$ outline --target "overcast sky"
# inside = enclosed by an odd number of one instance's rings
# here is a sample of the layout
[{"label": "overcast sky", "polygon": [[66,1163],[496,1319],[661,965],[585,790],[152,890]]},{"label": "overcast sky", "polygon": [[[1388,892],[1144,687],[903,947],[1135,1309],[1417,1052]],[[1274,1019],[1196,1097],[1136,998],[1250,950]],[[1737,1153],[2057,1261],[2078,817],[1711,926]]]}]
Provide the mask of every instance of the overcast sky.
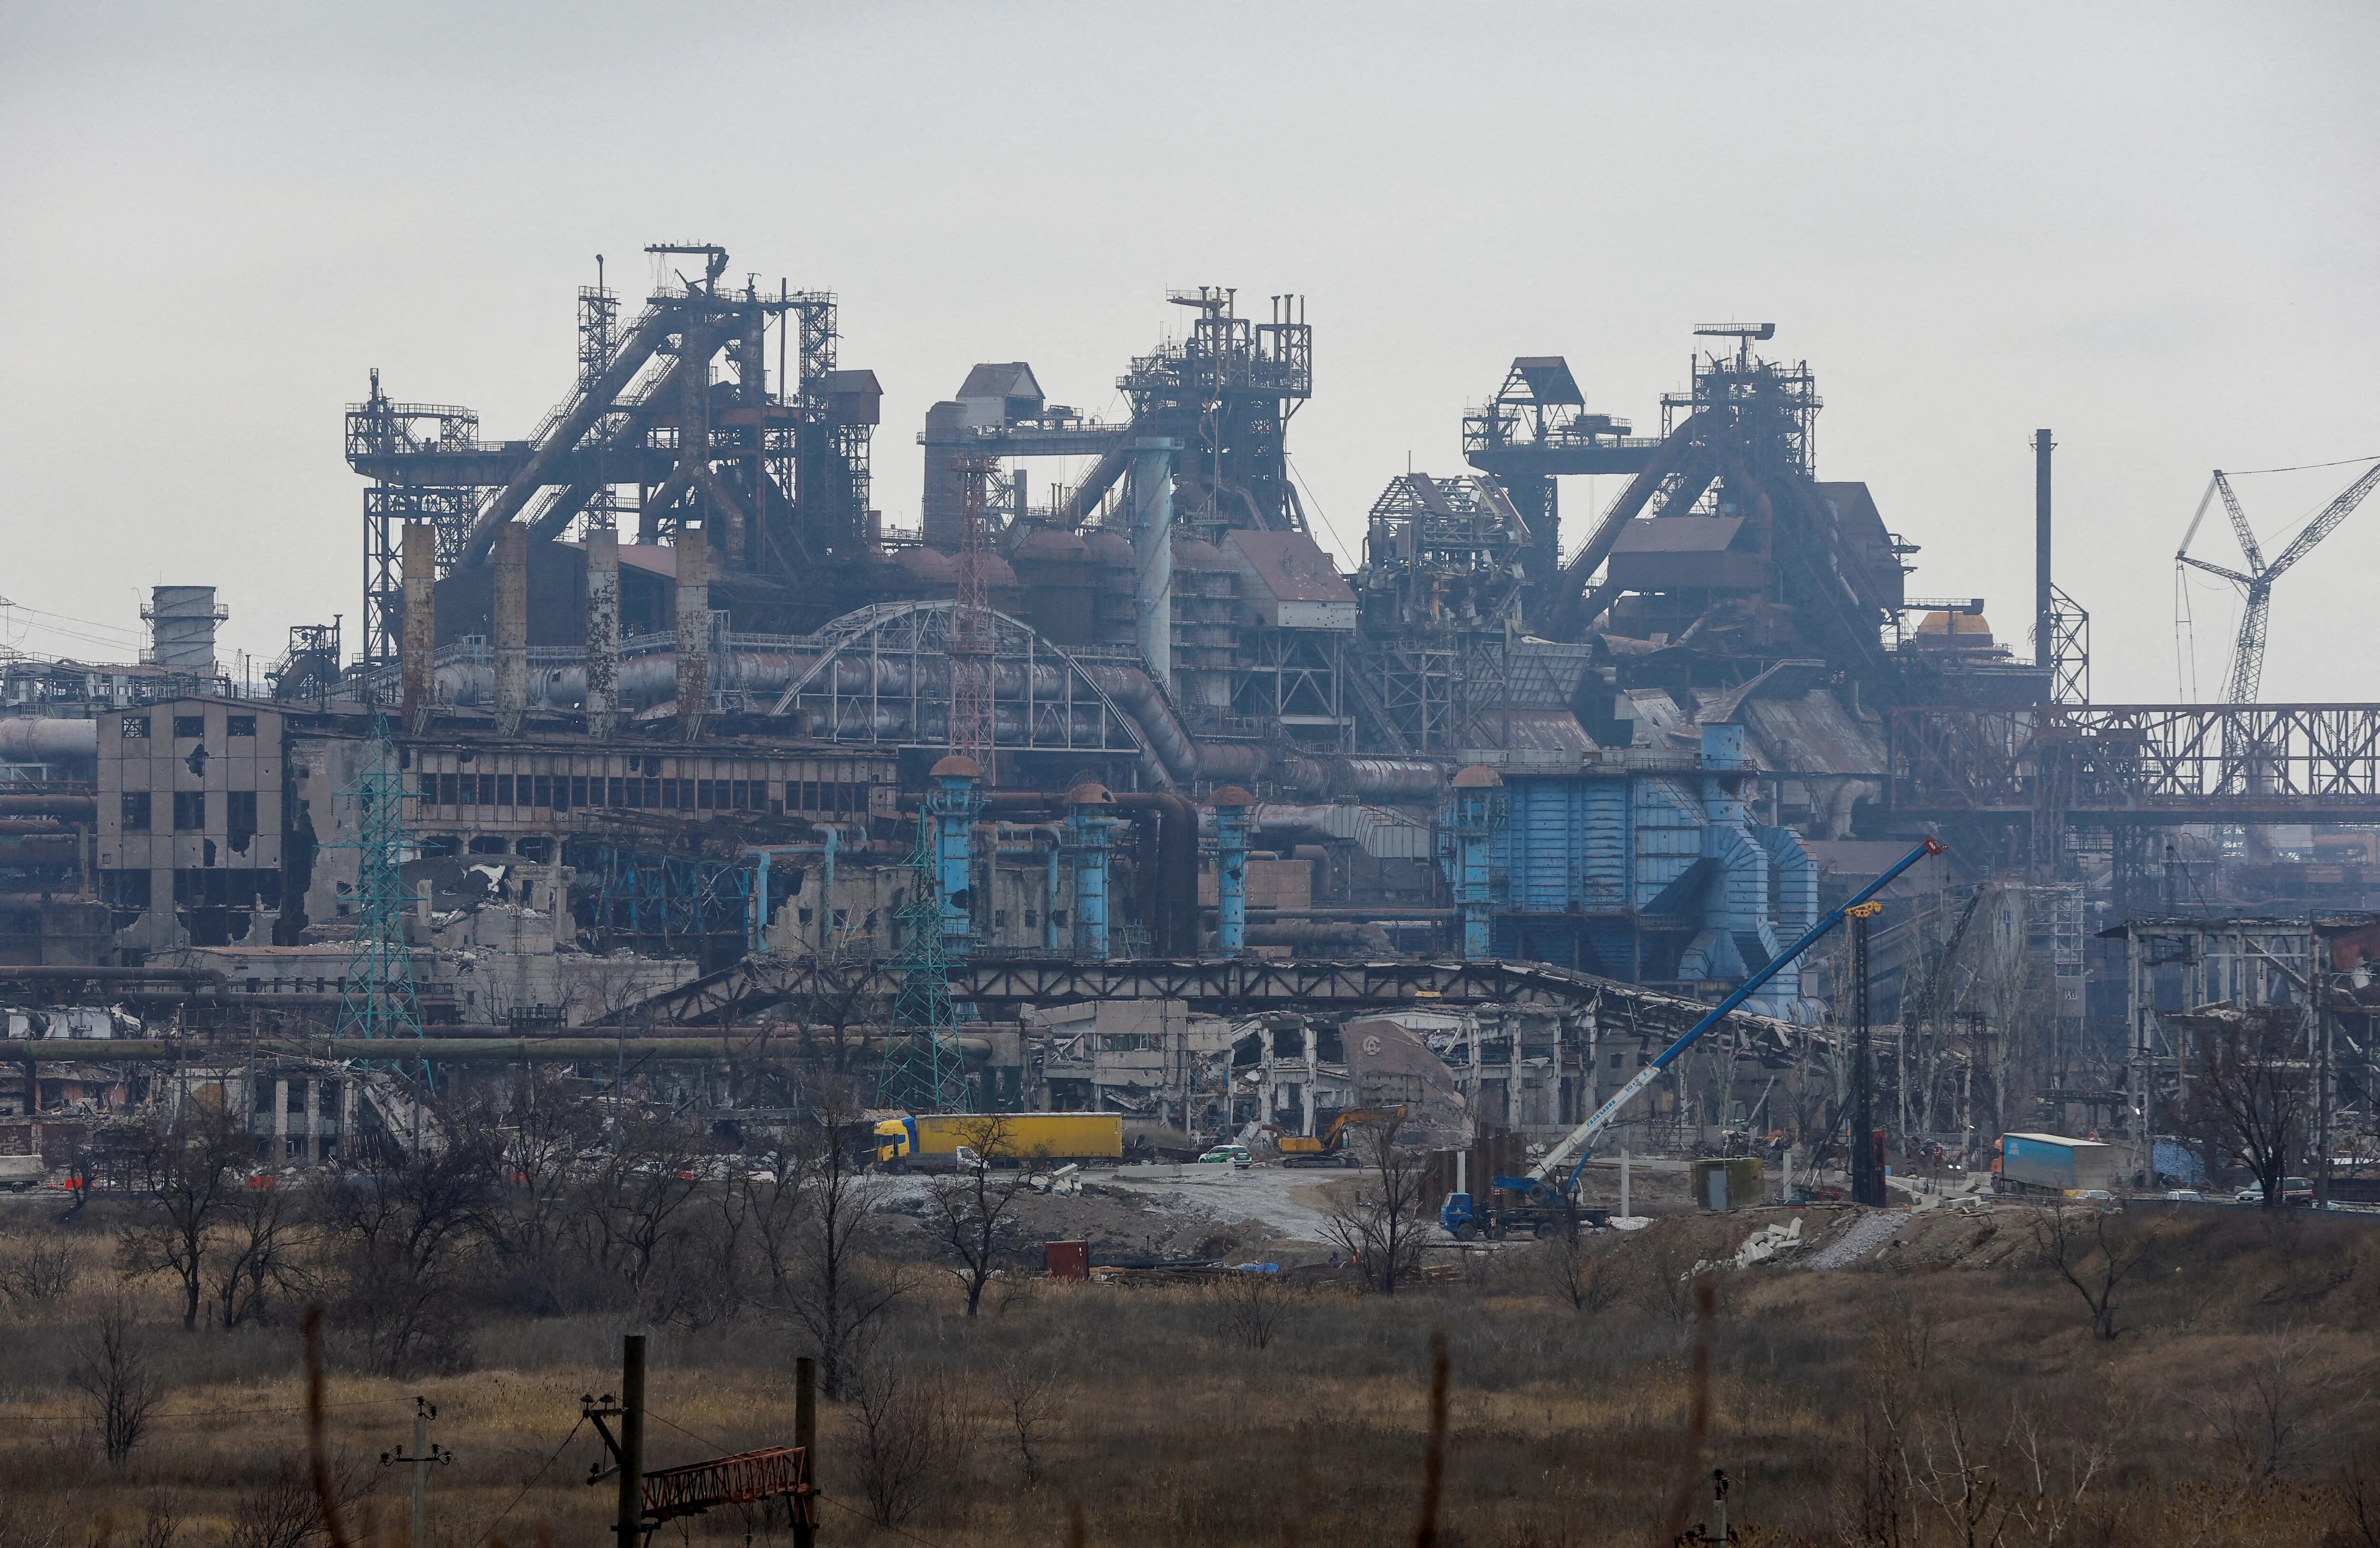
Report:
[{"label": "overcast sky", "polygon": [[[0,578],[23,647],[122,659],[149,585],[212,582],[233,612],[227,643],[270,658],[292,624],[358,615],[360,483],[341,460],[341,412],[376,364],[394,396],[473,406],[490,436],[523,435],[569,384],[575,292],[603,251],[632,295],[649,280],[648,241],[721,242],[735,274],[841,293],[845,365],[872,367],[887,387],[876,484],[888,521],[915,521],[920,418],[978,360],[1029,360],[1052,399],[1111,412],[1124,363],[1183,317],[1162,292],[1204,283],[1309,297],[1317,396],[1292,422],[1292,460],[1352,564],[1366,506],[1404,465],[1459,472],[1459,421],[1519,353],[1565,353],[1595,408],[1657,425],[1658,395],[1684,384],[1694,323],[1773,320],[1778,352],[1809,360],[1820,384],[1819,475],[1869,482],[1888,524],[1922,546],[1912,593],[1987,596],[1994,624],[2022,645],[2031,591],[2031,432],[2057,431],[2061,581],[2095,615],[2096,699],[2168,701],[2177,692],[2173,551],[2215,466],[2259,469],[2378,454],[2380,6],[2339,5],[1249,6],[88,6],[0,0],[0,433],[6,436]],[[2277,588],[2265,699],[2380,699],[2380,498]],[[2353,475],[2345,468],[2241,481],[2263,531],[2292,526]],[[2203,692],[2218,689],[2237,604],[2208,589],[2194,593]],[[1566,483],[1566,542],[1618,488]]]}]

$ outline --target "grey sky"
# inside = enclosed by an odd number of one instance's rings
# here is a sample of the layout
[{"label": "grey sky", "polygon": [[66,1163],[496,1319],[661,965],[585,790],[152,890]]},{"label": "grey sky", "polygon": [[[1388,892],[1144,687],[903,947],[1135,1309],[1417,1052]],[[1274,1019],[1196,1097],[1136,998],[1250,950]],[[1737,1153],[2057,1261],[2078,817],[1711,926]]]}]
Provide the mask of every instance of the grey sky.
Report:
[{"label": "grey sky", "polygon": [[[1683,384],[1692,323],[1767,320],[1819,376],[1821,475],[1870,481],[1888,524],[1923,546],[1914,591],[1987,596],[2001,634],[2022,636],[2030,598],[2030,432],[2058,431],[2062,580],[2095,616],[2096,698],[2168,700],[2175,693],[2172,550],[2214,465],[2256,468],[2380,453],[2374,369],[2380,6],[2338,5],[1354,6],[91,6],[0,3],[0,249],[7,274],[0,413],[9,445],[0,595],[128,630],[151,583],[214,582],[234,612],[230,643],[270,657],[289,624],[358,614],[359,484],[340,460],[340,411],[377,364],[395,396],[471,404],[491,434],[523,434],[567,384],[574,293],[601,250],[633,294],[652,239],[720,241],[743,273],[841,293],[846,364],[872,366],[887,386],[877,487],[889,520],[915,520],[919,419],[978,360],[1029,359],[1053,399],[1110,409],[1116,374],[1171,323],[1163,288],[1208,283],[1309,296],[1318,396],[1292,424],[1293,460],[1351,559],[1366,506],[1404,464],[1458,471],[1459,420],[1518,353],[1566,353],[1596,408],[1654,423],[1660,392]],[[2380,699],[2379,500],[2280,588],[2265,697]],[[2346,469],[2242,483],[2265,531],[2299,519],[2353,472]],[[2236,608],[2200,592],[2201,680],[2214,691]],[[1569,483],[1566,533],[1617,490]],[[111,653],[36,629],[29,648]]]}]

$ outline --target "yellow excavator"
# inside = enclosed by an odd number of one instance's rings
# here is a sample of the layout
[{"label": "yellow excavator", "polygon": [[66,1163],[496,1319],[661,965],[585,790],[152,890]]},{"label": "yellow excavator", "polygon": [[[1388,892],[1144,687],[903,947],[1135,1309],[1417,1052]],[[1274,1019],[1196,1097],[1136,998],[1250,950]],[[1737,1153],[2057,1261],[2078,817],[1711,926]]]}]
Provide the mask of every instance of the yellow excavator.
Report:
[{"label": "yellow excavator", "polygon": [[1355,1131],[1366,1124],[1383,1124],[1392,1129],[1406,1117],[1407,1105],[1401,1103],[1392,1108],[1351,1108],[1336,1115],[1318,1136],[1305,1136],[1283,1133],[1275,1126],[1275,1144],[1285,1166],[1360,1166],[1365,1161],[1351,1145]]}]

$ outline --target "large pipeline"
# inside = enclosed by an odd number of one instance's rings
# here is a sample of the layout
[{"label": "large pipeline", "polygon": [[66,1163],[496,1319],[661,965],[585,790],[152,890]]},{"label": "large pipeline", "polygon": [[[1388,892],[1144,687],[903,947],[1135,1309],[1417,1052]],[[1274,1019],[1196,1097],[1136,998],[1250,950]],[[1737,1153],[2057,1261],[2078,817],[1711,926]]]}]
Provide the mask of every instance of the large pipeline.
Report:
[{"label": "large pipeline", "polygon": [[17,716],[0,720],[0,761],[56,759],[96,760],[98,745],[98,722],[91,718]]},{"label": "large pipeline", "polygon": [[0,817],[48,817],[86,822],[96,820],[96,798],[89,795],[61,794],[0,796]]},{"label": "large pipeline", "polygon": [[1336,954],[1359,951],[1392,956],[1396,949],[1378,924],[1333,921],[1305,922],[1250,922],[1246,936],[1248,945],[1306,948]]}]

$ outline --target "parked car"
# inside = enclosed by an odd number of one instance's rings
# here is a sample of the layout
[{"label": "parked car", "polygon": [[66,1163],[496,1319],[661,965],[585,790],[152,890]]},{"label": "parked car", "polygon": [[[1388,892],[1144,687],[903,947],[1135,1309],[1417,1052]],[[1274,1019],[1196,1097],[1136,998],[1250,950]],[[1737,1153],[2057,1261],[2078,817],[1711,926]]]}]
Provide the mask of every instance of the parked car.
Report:
[{"label": "parked car", "polygon": [[2203,1194],[2195,1189],[2169,1189],[2163,1194],[2163,1199],[2169,1202],[2202,1202],[2205,1201]]},{"label": "parked car", "polygon": [[2239,1189],[2233,1197],[2233,1203],[2262,1205],[2265,1201],[2265,1195],[2261,1186],[2252,1186]]},{"label": "parked car", "polygon": [[1245,1169],[1252,1165],[1252,1154],[1245,1145],[1226,1144],[1211,1148],[1198,1158],[1201,1164],[1227,1164],[1236,1169]]}]

